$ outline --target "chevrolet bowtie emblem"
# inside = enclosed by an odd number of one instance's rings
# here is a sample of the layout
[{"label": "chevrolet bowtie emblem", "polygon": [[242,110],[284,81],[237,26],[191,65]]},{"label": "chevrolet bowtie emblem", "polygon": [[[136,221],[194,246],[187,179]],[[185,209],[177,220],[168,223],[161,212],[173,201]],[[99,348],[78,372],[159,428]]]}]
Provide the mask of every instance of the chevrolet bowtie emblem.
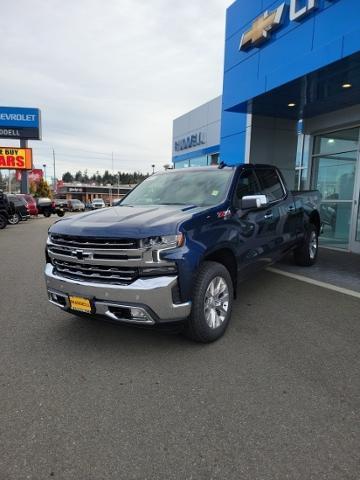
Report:
[{"label": "chevrolet bowtie emblem", "polygon": [[271,32],[277,29],[281,24],[285,7],[285,4],[281,4],[276,10],[270,12],[266,11],[252,23],[251,29],[245,32],[242,36],[239,49],[242,50],[246,50],[252,47],[254,47],[260,44],[264,41],[269,39]]}]

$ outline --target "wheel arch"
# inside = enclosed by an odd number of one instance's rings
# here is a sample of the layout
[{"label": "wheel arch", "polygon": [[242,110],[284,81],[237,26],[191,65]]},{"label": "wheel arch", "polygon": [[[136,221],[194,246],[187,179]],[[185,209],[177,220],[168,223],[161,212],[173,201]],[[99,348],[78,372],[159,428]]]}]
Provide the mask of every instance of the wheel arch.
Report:
[{"label": "wheel arch", "polygon": [[232,280],[234,293],[234,297],[236,298],[237,282],[238,278],[237,271],[237,263],[236,256],[230,248],[221,248],[214,251],[204,256],[203,261],[213,261],[222,264],[229,272]]}]

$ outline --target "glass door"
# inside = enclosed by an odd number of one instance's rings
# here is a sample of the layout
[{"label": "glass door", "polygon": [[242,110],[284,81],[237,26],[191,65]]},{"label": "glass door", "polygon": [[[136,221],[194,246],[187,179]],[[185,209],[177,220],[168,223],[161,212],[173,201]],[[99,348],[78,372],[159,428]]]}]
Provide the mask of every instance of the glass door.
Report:
[{"label": "glass door", "polygon": [[334,247],[348,250],[352,243],[355,185],[357,186],[357,171],[360,129],[359,127],[325,134],[315,137],[314,150],[312,166],[312,187],[319,190],[321,194],[320,214],[324,230],[321,241],[324,246]]},{"label": "glass door", "polygon": [[352,252],[360,254],[360,154],[359,152],[357,170],[355,186],[354,193],[354,198],[353,219],[352,224],[353,226],[351,234],[350,249]]}]

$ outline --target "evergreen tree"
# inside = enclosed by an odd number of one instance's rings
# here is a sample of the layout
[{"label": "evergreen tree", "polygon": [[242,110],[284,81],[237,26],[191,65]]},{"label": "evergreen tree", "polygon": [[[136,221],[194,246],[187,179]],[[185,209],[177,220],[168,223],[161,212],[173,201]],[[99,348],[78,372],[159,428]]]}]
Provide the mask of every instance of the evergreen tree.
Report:
[{"label": "evergreen tree", "polygon": [[62,175],[62,180],[66,183],[70,183],[74,181],[73,175],[69,172],[67,172]]}]

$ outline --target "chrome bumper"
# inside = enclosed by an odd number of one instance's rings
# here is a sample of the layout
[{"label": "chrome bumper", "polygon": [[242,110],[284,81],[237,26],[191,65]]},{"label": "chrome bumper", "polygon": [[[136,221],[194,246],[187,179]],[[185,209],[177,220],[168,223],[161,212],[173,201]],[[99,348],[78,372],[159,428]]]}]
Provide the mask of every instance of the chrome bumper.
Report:
[{"label": "chrome bumper", "polygon": [[[53,271],[54,267],[48,262],[45,269],[45,280],[50,302],[65,310],[69,310],[68,295],[81,296],[92,299],[96,315],[104,315],[115,321],[140,324],[152,324],[164,322],[180,321],[190,316],[191,303],[173,304],[172,289],[177,283],[177,276],[167,276],[144,279],[139,279],[127,286],[111,285],[95,283],[80,282],[55,275]],[[145,312],[140,318],[130,319],[119,316],[119,309],[132,309]]]}]

